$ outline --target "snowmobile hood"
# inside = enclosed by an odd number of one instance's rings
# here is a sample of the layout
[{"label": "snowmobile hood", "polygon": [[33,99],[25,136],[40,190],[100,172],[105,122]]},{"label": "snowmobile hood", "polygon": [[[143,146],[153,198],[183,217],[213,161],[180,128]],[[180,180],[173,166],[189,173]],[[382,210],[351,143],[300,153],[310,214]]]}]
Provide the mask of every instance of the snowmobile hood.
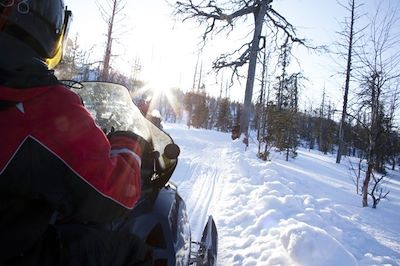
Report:
[{"label": "snowmobile hood", "polygon": [[29,88],[25,89],[17,89],[8,87],[0,86],[0,101],[19,102],[23,102],[36,97],[47,92],[51,87],[54,87],[54,85],[50,86],[42,87]]}]

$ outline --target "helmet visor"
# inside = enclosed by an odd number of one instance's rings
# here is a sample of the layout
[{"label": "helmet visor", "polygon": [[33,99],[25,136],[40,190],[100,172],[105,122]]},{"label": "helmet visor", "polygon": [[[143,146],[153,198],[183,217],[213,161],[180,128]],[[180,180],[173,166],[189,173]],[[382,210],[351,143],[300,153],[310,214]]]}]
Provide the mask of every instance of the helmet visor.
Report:
[{"label": "helmet visor", "polygon": [[64,16],[64,20],[62,28],[56,40],[55,48],[53,56],[45,59],[46,63],[47,64],[49,69],[52,69],[56,67],[60,62],[62,58],[63,52],[64,43],[66,39],[69,29],[70,22],[72,19],[72,12],[66,8],[65,11]]}]

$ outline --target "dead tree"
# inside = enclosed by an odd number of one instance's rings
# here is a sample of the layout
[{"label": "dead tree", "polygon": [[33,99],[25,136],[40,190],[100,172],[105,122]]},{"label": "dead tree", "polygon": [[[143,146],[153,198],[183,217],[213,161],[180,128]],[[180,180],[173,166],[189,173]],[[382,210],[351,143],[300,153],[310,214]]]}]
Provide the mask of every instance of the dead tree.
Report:
[{"label": "dead tree", "polygon": [[126,0],[107,0],[106,3],[107,7],[103,7],[102,5],[98,4],[101,14],[103,18],[107,24],[106,45],[103,61],[101,73],[100,77],[104,81],[108,81],[110,73],[110,64],[112,55],[112,51],[113,43],[115,39],[115,27],[120,21],[118,17],[126,5]]},{"label": "dead tree", "polygon": [[393,88],[399,81],[400,76],[398,66],[400,62],[400,51],[396,48],[400,40],[400,36],[394,32],[400,21],[397,15],[397,10],[389,10],[382,12],[381,8],[378,8],[370,24],[370,34],[366,40],[363,52],[357,55],[364,67],[360,73],[362,85],[362,89],[358,94],[360,100],[357,112],[360,110],[367,110],[369,117],[369,121],[365,126],[368,133],[367,158],[367,169],[363,183],[362,194],[362,203],[363,207],[368,207],[368,202],[369,186],[373,173],[377,166],[378,160],[378,141],[383,133],[382,119],[385,115],[387,103],[386,99],[393,96]]},{"label": "dead tree", "polygon": [[362,177],[362,173],[364,173],[365,172],[362,166],[363,160],[362,158],[359,158],[357,165],[357,167],[356,168],[349,157],[349,170],[353,171],[353,176],[354,174],[353,181],[353,182],[356,187],[356,191],[357,195],[360,195],[360,191],[362,190],[360,186],[360,181]]},{"label": "dead tree", "polygon": [[[363,30],[357,31],[355,29],[355,23],[360,17],[356,14],[356,10],[361,6],[356,4],[356,0],[349,0],[347,6],[341,5],[351,14],[348,20],[346,18],[345,25],[345,31],[338,33],[344,38],[347,51],[347,58],[346,73],[344,90],[343,101],[343,105],[341,118],[339,128],[338,150],[337,153],[336,163],[340,163],[343,150],[344,130],[344,126],[346,119],[350,81],[352,68],[354,50],[354,46],[357,40],[359,33]],[[344,46],[340,44],[340,46]]]},{"label": "dead tree", "polygon": [[295,28],[280,14],[271,7],[272,0],[240,0],[228,1],[223,4],[218,5],[215,0],[201,1],[185,0],[176,2],[175,14],[178,16],[183,16],[183,21],[190,19],[194,19],[201,25],[205,24],[205,30],[202,38],[206,43],[207,38],[214,33],[218,34],[226,29],[230,33],[235,27],[236,22],[240,19],[250,16],[254,16],[254,28],[252,28],[252,38],[250,42],[243,44],[240,48],[233,52],[219,56],[213,64],[213,69],[218,70],[224,68],[232,68],[232,77],[238,74],[238,69],[248,63],[244,105],[240,123],[241,132],[247,135],[248,133],[252,101],[253,89],[255,79],[257,59],[258,54],[262,48],[260,45],[260,41],[264,24],[265,24],[278,34],[278,31],[283,32],[293,42],[305,44],[304,40],[296,37]]},{"label": "dead tree", "polygon": [[[264,160],[268,159],[269,150],[270,146],[267,138],[267,130],[268,116],[267,107],[270,97],[270,93],[269,86],[267,86],[268,80],[268,63],[271,55],[271,51],[267,51],[266,47],[268,46],[264,45],[263,58],[262,63],[261,86],[259,101],[260,111],[260,115],[257,127],[258,127],[257,134],[257,138],[259,142],[258,151],[258,157]],[[262,145],[264,143],[264,152],[261,151]]]},{"label": "dead tree", "polygon": [[386,190],[385,189],[381,187],[381,183],[383,179],[384,180],[385,175],[380,176],[382,177],[376,178],[374,174],[372,174],[373,182],[373,186],[369,194],[372,198],[373,200],[373,204],[372,208],[374,208],[374,210],[382,199],[386,198],[390,191]]}]

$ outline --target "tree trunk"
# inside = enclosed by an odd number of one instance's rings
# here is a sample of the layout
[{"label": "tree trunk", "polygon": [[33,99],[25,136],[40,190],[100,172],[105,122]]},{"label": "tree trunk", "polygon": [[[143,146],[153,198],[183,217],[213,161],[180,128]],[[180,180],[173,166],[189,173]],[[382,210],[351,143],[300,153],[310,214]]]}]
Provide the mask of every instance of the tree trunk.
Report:
[{"label": "tree trunk", "polygon": [[338,150],[337,154],[336,163],[340,164],[343,146],[344,136],[344,124],[346,119],[348,99],[348,95],[350,79],[351,69],[352,58],[353,48],[354,27],[355,15],[355,0],[352,0],[351,5],[351,14],[350,27],[349,42],[346,73],[346,78],[344,92],[343,104],[342,115],[340,123],[339,131]]},{"label": "tree trunk", "polygon": [[289,156],[290,150],[289,146],[286,150],[286,161],[289,161]]},{"label": "tree trunk", "polygon": [[108,81],[109,79],[109,72],[111,56],[112,47],[112,43],[113,37],[112,38],[113,31],[114,21],[116,13],[117,4],[117,0],[113,0],[113,8],[110,20],[109,20],[107,36],[106,50],[105,52],[103,66],[101,77],[103,81]]},{"label": "tree trunk", "polygon": [[369,162],[365,178],[363,183],[362,194],[362,203],[363,207],[368,207],[368,190],[369,184],[371,177],[371,176],[373,169],[373,163]]},{"label": "tree trunk", "polygon": [[325,155],[325,137],[326,137],[324,132],[325,127],[324,126],[325,122],[324,119],[325,117],[324,112],[325,102],[325,98],[326,92],[325,94],[325,89],[324,87],[323,94],[320,110],[320,120],[319,137],[318,135],[319,141],[319,151],[323,151]]},{"label": "tree trunk", "polygon": [[241,132],[245,134],[246,137],[248,137],[248,133],[249,127],[252,99],[254,82],[255,78],[257,58],[259,47],[260,38],[262,31],[264,20],[265,15],[267,11],[269,4],[272,0],[267,2],[262,1],[254,14],[255,20],[255,29],[251,46],[247,79],[246,86],[244,103],[242,116],[241,117]]},{"label": "tree trunk", "polygon": [[[264,48],[263,63],[262,71],[261,88],[260,102],[261,108],[261,118],[259,122],[259,131],[258,129],[259,135],[258,134],[259,147],[258,152],[260,155],[261,151],[261,142],[264,142],[265,146],[267,146],[266,135],[265,137],[266,129],[267,111],[266,104],[268,104],[268,95],[266,91],[266,86],[268,73],[266,72],[268,71],[267,66],[267,59],[266,44]],[[268,55],[268,60],[269,58],[269,53]]]}]

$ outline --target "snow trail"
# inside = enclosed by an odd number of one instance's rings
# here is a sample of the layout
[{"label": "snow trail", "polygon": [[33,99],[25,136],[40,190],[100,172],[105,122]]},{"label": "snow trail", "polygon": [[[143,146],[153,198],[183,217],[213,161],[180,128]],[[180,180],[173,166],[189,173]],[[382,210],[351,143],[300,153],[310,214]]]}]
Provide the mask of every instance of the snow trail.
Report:
[{"label": "snow trail", "polygon": [[219,237],[218,265],[302,265],[307,266],[350,265],[400,265],[400,241],[398,237],[400,230],[400,199],[400,175],[394,175],[398,178],[389,183],[393,196],[390,201],[383,201],[377,210],[360,207],[361,199],[356,194],[348,169],[345,165],[336,165],[334,156],[326,156],[314,151],[300,150],[297,158],[288,162],[284,161],[284,156],[274,152],[272,162],[264,162],[255,157],[257,146],[251,143],[247,152],[240,140],[232,141],[229,134],[197,129],[188,129],[184,126],[167,124],[166,128],[182,151],[173,180],[178,186],[178,190],[186,202],[192,230],[192,240],[199,240],[208,215],[213,215],[217,225]]},{"label": "snow trail", "polygon": [[168,130],[174,138],[174,140],[182,149],[176,172],[173,177],[173,181],[178,185],[178,190],[180,194],[185,200],[192,231],[192,240],[200,240],[205,224],[209,215],[215,215],[214,210],[218,203],[224,184],[225,177],[230,174],[231,168],[229,163],[232,159],[228,153],[230,144],[225,141],[226,134],[220,134],[221,141],[211,141],[205,138],[202,130],[191,129],[186,132],[191,135],[187,139],[182,137],[179,133],[174,134],[175,130],[172,128]]}]

